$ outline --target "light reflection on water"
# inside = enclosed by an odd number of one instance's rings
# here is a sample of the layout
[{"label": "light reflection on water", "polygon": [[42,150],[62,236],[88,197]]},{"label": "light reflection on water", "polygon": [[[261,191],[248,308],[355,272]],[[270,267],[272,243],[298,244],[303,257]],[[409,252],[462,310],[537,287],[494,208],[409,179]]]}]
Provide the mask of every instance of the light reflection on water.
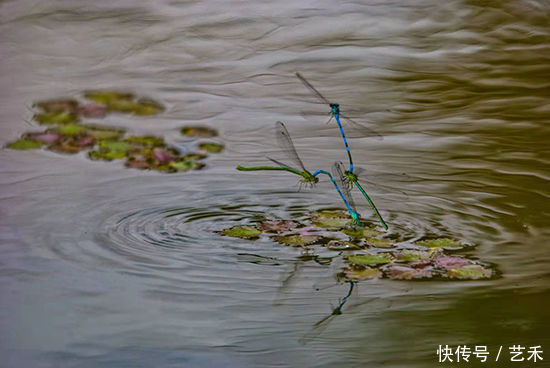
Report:
[{"label": "light reflection on water", "polygon": [[[349,366],[355,364],[395,366],[434,366],[437,344],[542,345],[548,329],[548,282],[550,199],[548,165],[549,50],[548,3],[541,1],[432,2],[381,2],[333,4],[306,1],[281,3],[163,2],[84,3],[13,1],[1,3],[1,132],[4,144],[29,129],[32,100],[70,94],[89,88],[127,88],[163,101],[169,109],[163,115],[148,119],[109,115],[107,124],[123,126],[138,134],[160,134],[172,143],[179,143],[178,128],[185,124],[207,124],[219,130],[228,150],[210,160],[204,171],[171,175],[125,170],[121,164],[88,161],[84,155],[66,156],[44,151],[2,151],[2,226],[0,350],[14,366],[138,365],[243,366]],[[304,215],[308,210],[341,205],[326,182],[313,191],[295,192],[295,178],[282,174],[235,172],[236,163],[261,164],[273,148],[273,121],[284,119],[308,168],[328,167],[334,159],[346,160],[335,125],[323,126],[327,112],[294,77],[294,71],[301,71],[325,94],[385,136],[382,141],[350,134],[354,159],[370,173],[407,173],[413,180],[388,184],[409,194],[403,199],[373,188],[371,193],[395,234],[405,241],[429,234],[458,237],[479,244],[470,254],[500,266],[502,279],[467,283],[374,281],[359,283],[341,312],[317,330],[314,325],[328,316],[349,287],[333,278],[342,266],[341,259],[321,250],[311,253],[261,240],[255,242],[219,237],[214,231],[262,217],[279,218]]]}]

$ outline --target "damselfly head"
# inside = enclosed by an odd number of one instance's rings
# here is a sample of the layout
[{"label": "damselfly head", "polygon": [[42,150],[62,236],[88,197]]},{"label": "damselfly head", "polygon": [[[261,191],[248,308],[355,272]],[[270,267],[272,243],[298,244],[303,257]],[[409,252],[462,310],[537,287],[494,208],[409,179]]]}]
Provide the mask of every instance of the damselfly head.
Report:
[{"label": "damselfly head", "polygon": [[329,105],[333,113],[338,114],[339,114],[339,104],[337,103],[330,103],[330,105]]}]

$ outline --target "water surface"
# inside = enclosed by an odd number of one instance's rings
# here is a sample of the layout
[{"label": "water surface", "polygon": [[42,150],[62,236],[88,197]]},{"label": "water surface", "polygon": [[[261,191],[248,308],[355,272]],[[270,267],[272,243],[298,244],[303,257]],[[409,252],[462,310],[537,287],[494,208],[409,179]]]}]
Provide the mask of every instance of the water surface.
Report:
[{"label": "water surface", "polygon": [[[548,115],[550,111],[550,5],[545,1],[377,1],[340,3],[312,1],[262,2],[93,1],[82,2],[18,0],[0,3],[1,64],[0,127],[3,145],[33,127],[31,105],[34,100],[74,94],[88,88],[123,88],[161,100],[168,110],[158,117],[142,118],[110,114],[104,123],[128,128],[132,133],[161,135],[171,144],[183,144],[177,128],[187,124],[206,124],[219,130],[227,151],[209,159],[205,170],[171,175],[125,169],[121,163],[91,162],[84,154],[72,156],[47,152],[2,150],[0,292],[0,349],[6,366],[201,366],[431,367],[437,364],[437,345],[488,345],[490,352],[516,344],[546,346],[549,328],[550,192]],[[407,173],[412,180],[386,183],[409,193],[405,199],[374,188],[369,190],[394,233],[411,240],[427,235],[459,237],[479,245],[468,254],[498,265],[501,279],[469,282],[402,282],[379,280],[360,283],[339,316],[314,329],[348,291],[348,284],[338,284],[333,276],[343,265],[267,241],[254,242],[217,236],[214,231],[262,217],[283,218],[341,204],[328,183],[297,193],[296,178],[280,173],[241,173],[234,170],[236,164],[262,164],[274,147],[273,122],[285,121],[308,168],[328,168],[333,161],[347,159],[335,125],[325,125],[326,112],[293,75],[300,70],[324,93],[385,137],[382,141],[350,132],[354,160],[371,173]],[[361,204],[360,213],[369,217],[368,206]]]}]

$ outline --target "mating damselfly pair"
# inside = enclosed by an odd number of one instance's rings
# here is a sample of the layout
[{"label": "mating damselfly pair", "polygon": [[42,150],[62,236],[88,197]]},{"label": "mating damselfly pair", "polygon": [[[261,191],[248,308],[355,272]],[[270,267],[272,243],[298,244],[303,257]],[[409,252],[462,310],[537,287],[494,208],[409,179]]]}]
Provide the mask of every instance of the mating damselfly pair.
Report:
[{"label": "mating damselfly pair", "polygon": [[[268,157],[276,166],[263,166],[249,167],[237,166],[237,170],[244,171],[258,171],[265,170],[286,171],[301,176],[300,184],[313,185],[319,182],[318,176],[321,174],[325,175],[330,179],[346,206],[348,211],[356,224],[362,226],[360,219],[351,194],[351,190],[355,184],[371,207],[374,213],[384,228],[389,229],[372,200],[358,181],[357,173],[360,169],[354,171],[354,167],[351,152],[349,146],[340,118],[343,118],[358,126],[360,124],[340,114],[340,105],[329,101],[299,73],[295,74],[304,84],[309,89],[313,92],[322,103],[329,105],[331,117],[329,121],[333,119],[337,122],[347,153],[349,161],[349,168],[346,170],[342,162],[335,162],[332,167],[332,173],[320,169],[313,172],[307,170],[298,154],[288,131],[283,123],[279,121],[276,124],[276,133],[277,141],[281,149],[285,152],[288,159],[292,164],[284,163]],[[379,134],[363,126],[363,130],[368,132],[368,134],[381,138]]]}]

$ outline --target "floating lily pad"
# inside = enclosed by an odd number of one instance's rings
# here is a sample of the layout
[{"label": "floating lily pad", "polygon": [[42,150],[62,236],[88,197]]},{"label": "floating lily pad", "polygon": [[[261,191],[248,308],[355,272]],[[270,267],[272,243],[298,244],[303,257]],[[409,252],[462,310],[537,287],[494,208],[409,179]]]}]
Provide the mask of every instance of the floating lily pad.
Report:
[{"label": "floating lily pad", "polygon": [[199,148],[200,150],[212,153],[220,153],[224,148],[224,146],[220,144],[216,143],[209,142],[207,143],[201,143],[199,144]]},{"label": "floating lily pad", "polygon": [[81,151],[91,147],[95,144],[95,140],[91,137],[83,136],[85,137],[71,137],[53,145],[49,147],[50,150],[62,153],[72,154],[77,153]]},{"label": "floating lily pad", "polygon": [[318,227],[329,228],[342,228],[349,224],[352,220],[349,215],[345,212],[338,210],[323,210],[311,214],[311,218],[314,225]]},{"label": "floating lily pad", "polygon": [[65,112],[73,113],[77,111],[78,106],[78,102],[73,99],[57,99],[53,100],[38,101],[32,105],[43,110],[44,112],[49,113],[56,112],[54,113]]},{"label": "floating lily pad", "polygon": [[50,130],[47,131],[61,134],[64,136],[72,136],[87,133],[87,127],[78,124],[74,124],[70,123],[72,124],[62,125],[57,127]]},{"label": "floating lily pad", "polygon": [[207,155],[198,153],[189,153],[191,154],[187,154],[181,157],[183,160],[190,161],[195,161],[203,159],[207,157]]},{"label": "floating lily pad", "polygon": [[112,160],[125,158],[128,151],[130,151],[133,147],[131,144],[124,142],[112,140],[99,141],[99,147],[97,150],[89,152],[89,156],[91,159],[111,161]]},{"label": "floating lily pad", "polygon": [[75,113],[63,111],[58,112],[54,111],[55,112],[47,112],[34,115],[33,119],[40,124],[47,125],[56,125],[77,124],[79,121],[79,117]]},{"label": "floating lily pad", "polygon": [[366,244],[379,248],[389,249],[390,248],[394,248],[395,246],[393,240],[392,240],[388,238],[367,238],[366,240]]},{"label": "floating lily pad", "polygon": [[223,235],[233,237],[248,239],[257,238],[262,232],[253,226],[244,225],[235,226],[224,230],[220,232]]},{"label": "floating lily pad", "polygon": [[349,268],[344,270],[344,274],[347,279],[352,280],[360,281],[365,280],[369,280],[379,278],[382,276],[382,272],[376,268],[365,267],[367,268],[353,268]]},{"label": "floating lily pad", "polygon": [[136,109],[133,112],[138,115],[154,115],[164,111],[165,107],[158,102],[151,99],[141,99],[139,100],[138,100]]},{"label": "floating lily pad", "polygon": [[105,104],[109,103],[113,101],[122,100],[133,100],[134,96],[132,93],[119,91],[99,90],[94,91],[85,91],[84,94],[85,97],[98,103]]},{"label": "floating lily pad", "polygon": [[96,102],[104,105],[108,111],[113,111],[131,113],[138,115],[154,115],[163,111],[165,107],[156,101],[149,99],[142,98],[136,101],[133,94],[126,92],[102,90],[103,91],[88,91],[84,93],[85,97]]},{"label": "floating lily pad", "polygon": [[448,270],[446,276],[453,279],[468,280],[472,280],[490,278],[494,272],[490,269],[487,269],[480,265],[471,264],[459,268],[455,268]]},{"label": "floating lily pad", "polygon": [[297,227],[299,223],[293,221],[285,220],[266,220],[259,223],[258,228],[262,231],[270,231],[281,232],[288,231]]},{"label": "floating lily pad", "polygon": [[360,254],[347,257],[348,262],[355,264],[364,265],[370,265],[383,264],[393,262],[394,258],[391,254],[387,253],[378,253],[374,254]]},{"label": "floating lily pad", "polygon": [[357,227],[353,228],[347,228],[341,231],[345,234],[353,238],[359,239],[375,237],[382,234],[383,233],[379,231],[371,228],[365,227],[363,228]]},{"label": "floating lily pad", "polygon": [[38,141],[25,138],[22,138],[18,140],[8,144],[6,147],[11,149],[22,150],[26,150],[35,149],[39,148],[43,146],[43,143]]},{"label": "floating lily pad", "polygon": [[107,110],[105,106],[99,104],[95,104],[91,103],[93,104],[86,104],[79,106],[78,107],[78,113],[83,116],[87,118],[102,118],[106,116]]},{"label": "floating lily pad", "polygon": [[435,266],[440,268],[449,270],[452,269],[460,268],[473,263],[468,259],[457,256],[443,256],[445,255],[434,258],[433,262]]},{"label": "floating lily pad", "polygon": [[177,156],[178,152],[171,149],[157,147],[152,150],[151,157],[157,162],[161,164],[165,164],[170,162],[174,160]]},{"label": "floating lily pad", "polygon": [[25,135],[25,138],[45,144],[52,144],[58,142],[62,137],[63,136],[59,133],[55,132],[39,132],[35,133],[29,133]]},{"label": "floating lily pad", "polygon": [[218,134],[216,130],[208,127],[196,126],[189,126],[185,127],[183,127],[180,131],[182,135],[198,137],[204,138],[213,137],[217,136]]},{"label": "floating lily pad", "polygon": [[437,238],[435,239],[428,239],[415,242],[415,244],[429,248],[434,249],[434,248],[455,249],[460,249],[464,247],[464,244],[456,240],[448,238]]},{"label": "floating lily pad", "polygon": [[348,241],[331,240],[327,245],[327,248],[334,251],[357,250],[361,248],[358,245]]},{"label": "floating lily pad", "polygon": [[178,160],[169,163],[170,167],[177,171],[199,170],[206,166],[202,163],[194,161]]},{"label": "floating lily pad", "polygon": [[153,136],[131,136],[124,139],[124,141],[128,143],[136,146],[147,147],[164,147],[165,143],[163,139],[159,137]]},{"label": "floating lily pad", "polygon": [[294,234],[296,235],[276,236],[273,238],[280,243],[291,246],[300,246],[309,245],[318,242],[321,238],[320,236],[308,235],[304,235]]},{"label": "floating lily pad", "polygon": [[411,250],[406,249],[396,253],[393,253],[397,260],[408,262],[412,262],[424,260],[428,260],[431,256],[430,252],[426,251],[423,251]]},{"label": "floating lily pad", "polygon": [[126,130],[114,128],[94,127],[87,126],[87,134],[94,138],[98,140],[116,140],[120,138],[124,135],[125,131]]},{"label": "floating lily pad", "polygon": [[423,268],[419,269],[401,265],[392,264],[385,269],[385,273],[389,278],[397,280],[406,280],[419,279],[430,278],[434,276],[434,272],[428,268]]}]

